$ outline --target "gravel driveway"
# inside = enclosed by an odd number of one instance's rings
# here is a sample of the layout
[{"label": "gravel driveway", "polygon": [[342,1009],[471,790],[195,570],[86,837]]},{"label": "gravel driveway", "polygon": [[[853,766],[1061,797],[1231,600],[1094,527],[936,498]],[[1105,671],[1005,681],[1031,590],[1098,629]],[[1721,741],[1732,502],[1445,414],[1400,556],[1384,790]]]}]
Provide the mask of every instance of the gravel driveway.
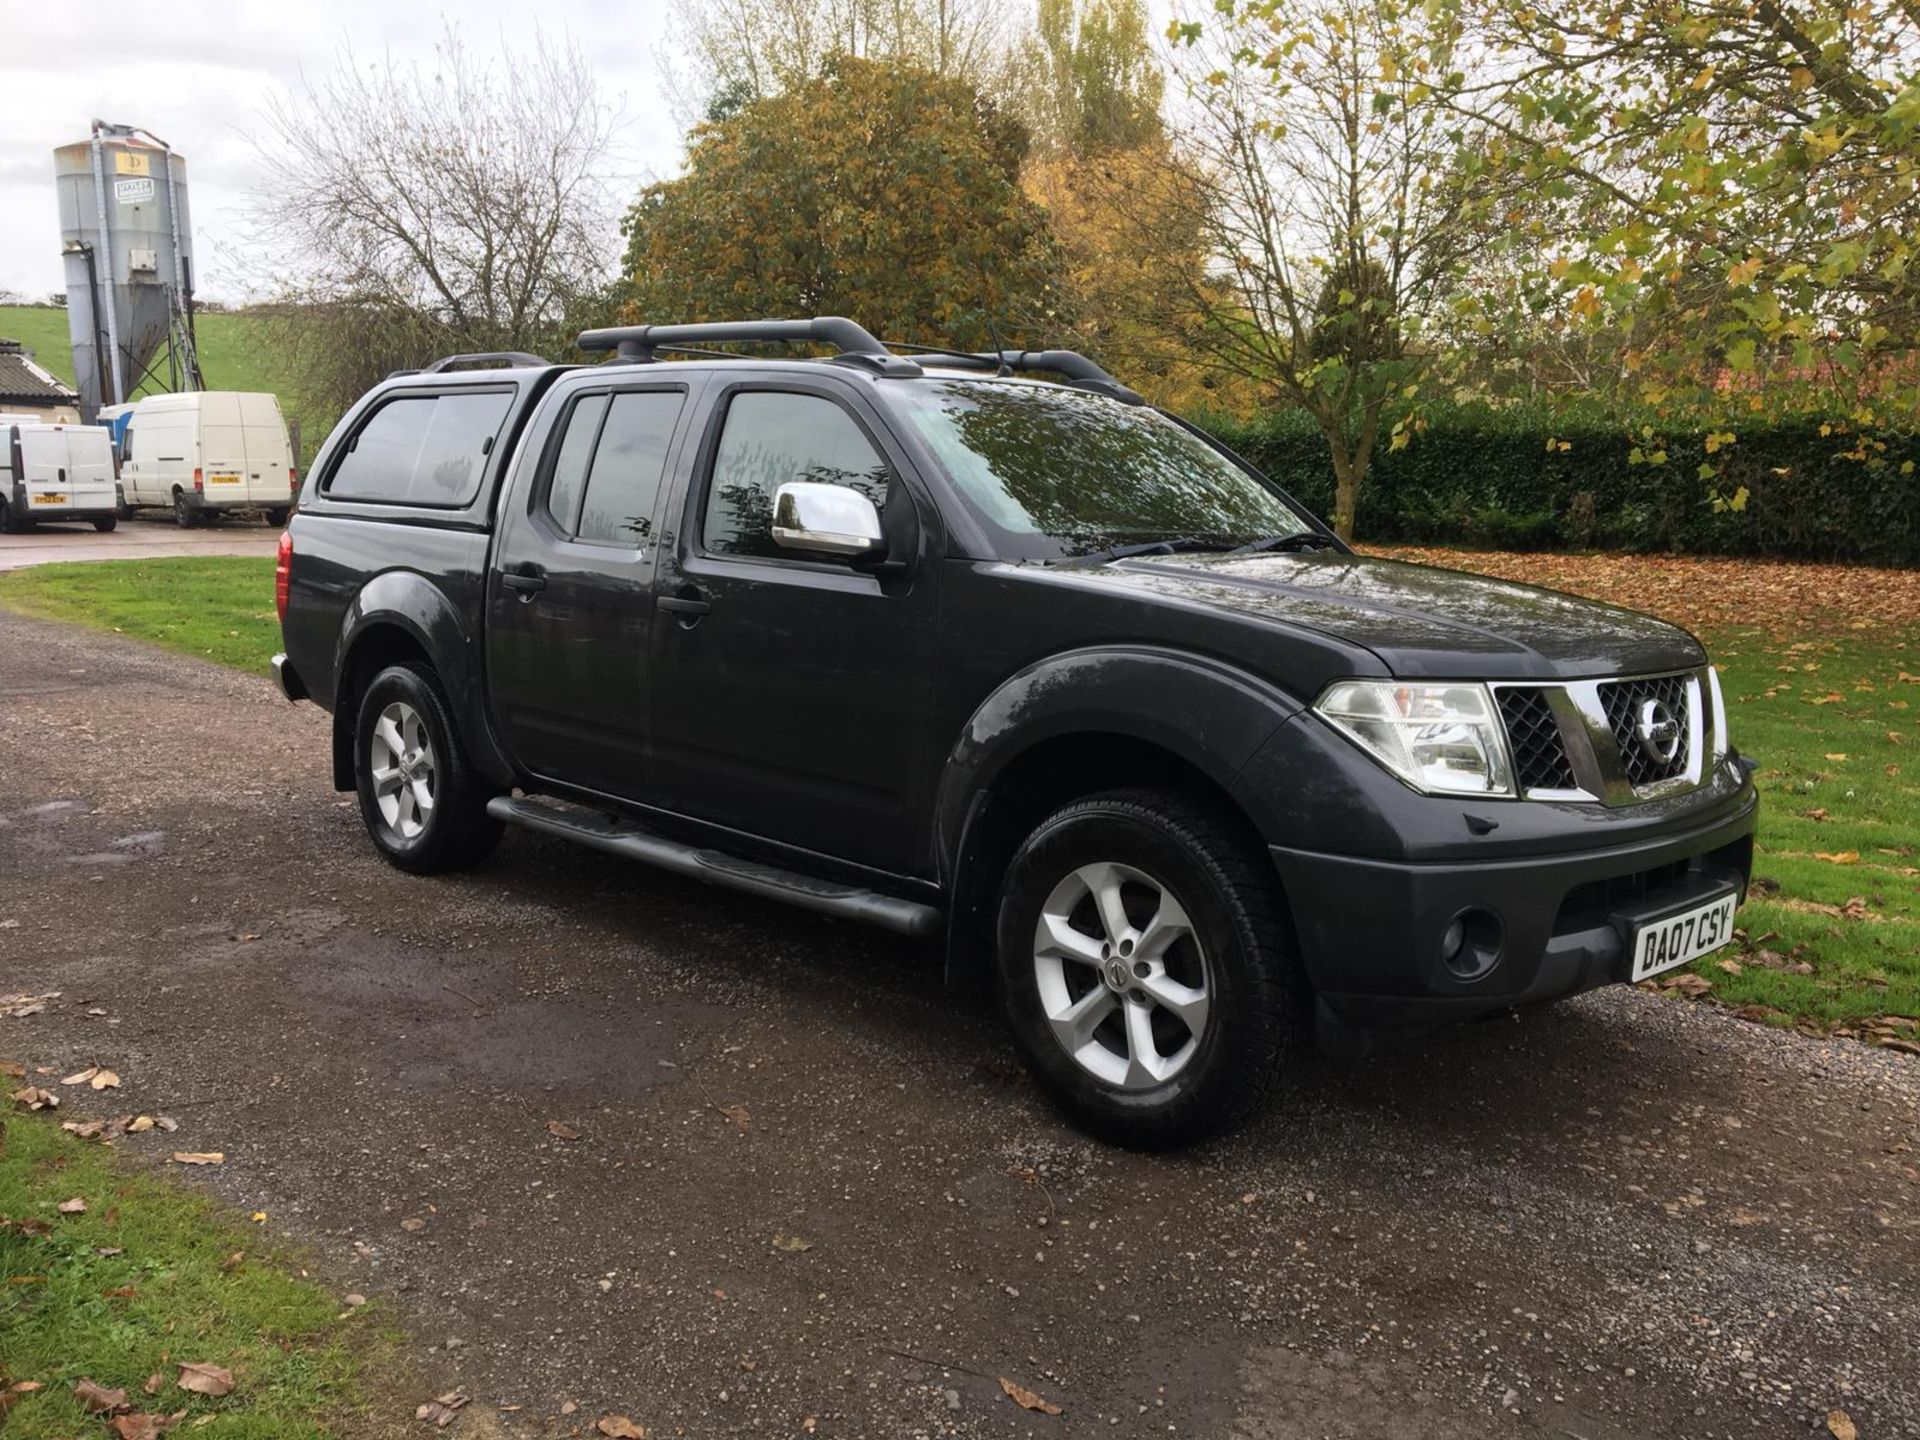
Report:
[{"label": "gravel driveway", "polygon": [[[1367,1437],[1808,1435],[1844,1409],[1864,1440],[1920,1433],[1920,1066],[1909,1057],[1771,1031],[1625,989],[1309,1072],[1257,1131],[1188,1155],[1150,1158],[1093,1145],[1055,1119],[1020,1073],[984,1004],[945,992],[936,951],[514,833],[482,871],[449,881],[408,878],[375,859],[349,800],[329,790],[325,717],[278,701],[265,681],[75,630],[0,615],[0,992],[60,990],[46,1014],[0,1021],[0,1056],[61,1069],[108,1062],[125,1078],[116,1106],[177,1115],[179,1135],[127,1137],[128,1151],[225,1150],[224,1168],[186,1176],[306,1244],[335,1284],[396,1301],[428,1359],[513,1434],[568,1434],[604,1409],[628,1413],[658,1435]],[[1020,1410],[1000,1392],[1003,1375],[1065,1408],[1057,1418]]]},{"label": "gravel driveway", "polygon": [[280,529],[264,525],[256,514],[222,520],[184,531],[161,511],[143,510],[108,534],[97,533],[90,524],[39,525],[24,534],[0,535],[0,571],[48,562],[206,555],[274,556]]}]

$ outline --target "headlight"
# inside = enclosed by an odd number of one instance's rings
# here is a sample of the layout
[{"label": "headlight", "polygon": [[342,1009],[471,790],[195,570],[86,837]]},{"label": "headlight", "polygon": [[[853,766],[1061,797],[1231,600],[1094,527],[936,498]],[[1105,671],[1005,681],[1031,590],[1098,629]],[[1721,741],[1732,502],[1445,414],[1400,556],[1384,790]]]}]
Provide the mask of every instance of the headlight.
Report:
[{"label": "headlight", "polygon": [[1384,680],[1336,682],[1317,701],[1316,711],[1409,785],[1425,793],[1513,796],[1514,791],[1504,731],[1485,686],[1471,683],[1411,684]]},{"label": "headlight", "polygon": [[1717,670],[1710,662],[1706,668],[1711,711],[1713,758],[1716,763],[1725,758],[1730,748],[1728,735],[1727,714],[1721,682]]}]

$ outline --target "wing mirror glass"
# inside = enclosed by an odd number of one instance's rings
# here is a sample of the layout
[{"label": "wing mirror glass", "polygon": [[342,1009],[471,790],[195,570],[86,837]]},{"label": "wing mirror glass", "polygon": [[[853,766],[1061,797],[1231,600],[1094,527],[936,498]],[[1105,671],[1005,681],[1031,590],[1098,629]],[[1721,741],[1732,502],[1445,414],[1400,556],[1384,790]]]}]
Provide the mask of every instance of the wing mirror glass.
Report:
[{"label": "wing mirror glass", "polygon": [[879,513],[871,500],[859,492],[843,486],[813,482],[790,482],[777,488],[773,508],[772,539],[784,549],[844,557],[867,555],[883,548],[885,543]]}]

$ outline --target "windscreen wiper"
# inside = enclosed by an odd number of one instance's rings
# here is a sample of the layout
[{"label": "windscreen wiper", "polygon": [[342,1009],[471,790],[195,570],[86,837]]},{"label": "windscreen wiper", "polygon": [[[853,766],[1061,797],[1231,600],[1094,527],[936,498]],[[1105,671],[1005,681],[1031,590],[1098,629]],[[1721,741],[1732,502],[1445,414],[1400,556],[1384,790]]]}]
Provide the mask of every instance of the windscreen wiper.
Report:
[{"label": "windscreen wiper", "polygon": [[1212,552],[1228,551],[1230,547],[1223,542],[1196,536],[1182,536],[1167,539],[1110,546],[1077,558],[1092,560],[1107,561],[1150,555],[1171,555],[1179,553]]},{"label": "windscreen wiper", "polygon": [[1308,530],[1281,536],[1263,537],[1234,548],[1227,553],[1236,554],[1263,552],[1298,552],[1322,549],[1339,549],[1338,542],[1328,535],[1317,531]]}]

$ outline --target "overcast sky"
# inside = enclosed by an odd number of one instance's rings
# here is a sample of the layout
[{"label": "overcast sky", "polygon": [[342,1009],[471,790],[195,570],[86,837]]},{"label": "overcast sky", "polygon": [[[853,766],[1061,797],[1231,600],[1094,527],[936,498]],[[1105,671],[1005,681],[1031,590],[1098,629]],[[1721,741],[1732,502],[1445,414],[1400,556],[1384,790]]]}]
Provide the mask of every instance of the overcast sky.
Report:
[{"label": "overcast sky", "polygon": [[[331,0],[311,7],[278,0],[176,0],[147,7],[74,7],[43,0],[0,0],[0,288],[39,298],[64,286],[51,153],[56,146],[87,138],[93,117],[144,127],[165,140],[186,158],[200,293],[209,298],[240,301],[261,281],[261,266],[237,243],[257,169],[252,137],[265,99],[296,84],[301,71],[329,67],[349,41],[359,59],[429,59],[442,30],[441,9],[407,0]],[[569,34],[589,52],[605,93],[622,114],[608,168],[617,190],[626,194],[678,170],[684,133],[668,97],[658,61],[672,13],[669,0],[547,0],[535,6],[498,0],[462,0],[446,12],[458,16],[461,41],[476,54],[510,56],[533,40],[535,14],[549,35]]]}]

